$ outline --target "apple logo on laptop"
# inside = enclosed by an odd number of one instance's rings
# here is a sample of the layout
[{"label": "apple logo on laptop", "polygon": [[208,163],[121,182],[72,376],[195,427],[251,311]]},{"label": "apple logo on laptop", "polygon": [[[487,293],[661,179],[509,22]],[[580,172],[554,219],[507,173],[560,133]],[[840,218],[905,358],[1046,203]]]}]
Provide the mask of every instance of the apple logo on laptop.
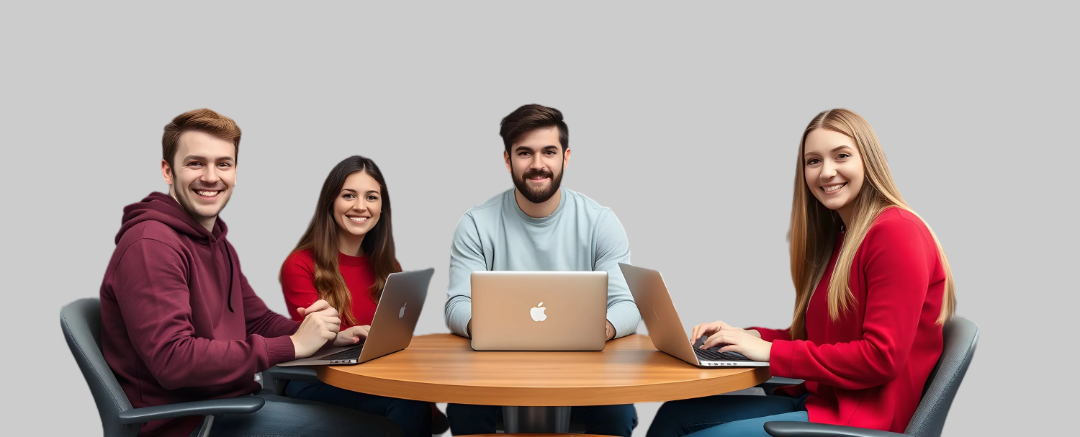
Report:
[{"label": "apple logo on laptop", "polygon": [[543,307],[543,302],[540,302],[537,307],[531,308],[530,313],[533,320],[538,322],[546,320],[547,317],[545,313],[546,307]]},{"label": "apple logo on laptop", "polygon": [[400,308],[399,313],[399,319],[403,317],[404,315],[407,304],[407,302]]}]

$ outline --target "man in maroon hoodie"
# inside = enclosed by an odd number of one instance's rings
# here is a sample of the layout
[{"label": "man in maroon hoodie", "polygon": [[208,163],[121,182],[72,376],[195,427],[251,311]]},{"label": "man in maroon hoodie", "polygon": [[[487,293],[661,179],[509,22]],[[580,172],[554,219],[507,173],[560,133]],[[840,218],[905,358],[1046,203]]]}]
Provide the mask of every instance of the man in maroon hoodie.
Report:
[{"label": "man in maroon hoodie", "polygon": [[[170,194],[154,192],[140,202],[125,207],[121,228],[100,290],[103,354],[134,408],[255,394],[261,389],[253,375],[281,362],[309,356],[329,341],[342,345],[358,342],[358,330],[339,331],[338,313],[323,300],[300,312],[306,317],[301,324],[270,311],[250,286],[242,272],[236,251],[226,239],[227,227],[217,216],[227,203],[235,186],[240,130],[233,120],[205,108],[181,114],[165,127],[161,169]],[[325,404],[261,394],[267,401],[258,413],[210,418],[193,417],[144,423],[139,433],[144,436],[189,436],[209,426],[211,435],[400,435],[400,428],[385,418]]]}]

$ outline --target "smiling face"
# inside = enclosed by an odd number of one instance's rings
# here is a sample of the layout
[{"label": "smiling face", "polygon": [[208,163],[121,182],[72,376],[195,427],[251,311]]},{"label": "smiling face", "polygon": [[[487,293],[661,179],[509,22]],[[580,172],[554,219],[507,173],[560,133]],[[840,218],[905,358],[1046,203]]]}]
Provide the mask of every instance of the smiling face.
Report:
[{"label": "smiling face", "polygon": [[175,166],[164,160],[162,162],[162,171],[166,183],[170,185],[170,193],[191,217],[208,230],[212,229],[218,215],[228,202],[236,182],[236,146],[231,142],[200,131],[186,131],[181,134],[177,143],[178,147],[173,160]]},{"label": "smiling face", "polygon": [[808,188],[824,206],[839,213],[845,222],[849,221],[854,203],[862,187],[865,176],[863,162],[853,139],[841,133],[825,129],[815,129],[806,136],[803,153],[804,176]]},{"label": "smiling face", "polygon": [[338,227],[339,232],[350,235],[362,237],[370,231],[378,222],[382,208],[382,194],[380,185],[375,179],[363,171],[357,171],[347,177],[333,205],[334,220]]},{"label": "smiling face", "polygon": [[525,134],[510,148],[510,152],[504,156],[516,187],[528,201],[538,204],[545,202],[557,192],[560,186],[564,168],[570,154],[569,150],[563,151],[559,138],[559,130],[556,126],[534,130]]}]

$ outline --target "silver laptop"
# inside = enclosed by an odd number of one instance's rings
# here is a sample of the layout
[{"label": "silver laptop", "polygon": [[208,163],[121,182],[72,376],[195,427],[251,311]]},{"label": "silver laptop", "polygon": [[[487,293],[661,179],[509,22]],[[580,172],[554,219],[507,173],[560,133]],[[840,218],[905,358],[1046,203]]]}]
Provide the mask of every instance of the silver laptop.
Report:
[{"label": "silver laptop", "polygon": [[699,367],[716,367],[721,366],[744,367],[752,367],[769,366],[768,362],[752,361],[740,354],[729,352],[718,352],[715,347],[705,350],[691,345],[674,306],[660,272],[648,269],[620,263],[620,267],[648,330],[649,335],[655,347],[660,351]]},{"label": "silver laptop", "polygon": [[471,294],[472,318],[470,335],[472,348],[478,351],[601,351],[606,341],[607,272],[550,271],[544,272],[510,271],[476,271],[471,274]]},{"label": "silver laptop", "polygon": [[423,306],[434,269],[430,268],[425,270],[408,272],[393,273],[389,275],[370,327],[369,334],[364,343],[357,345],[325,348],[310,357],[277,364],[281,366],[324,365],[353,365],[372,360],[404,349],[409,345]]}]

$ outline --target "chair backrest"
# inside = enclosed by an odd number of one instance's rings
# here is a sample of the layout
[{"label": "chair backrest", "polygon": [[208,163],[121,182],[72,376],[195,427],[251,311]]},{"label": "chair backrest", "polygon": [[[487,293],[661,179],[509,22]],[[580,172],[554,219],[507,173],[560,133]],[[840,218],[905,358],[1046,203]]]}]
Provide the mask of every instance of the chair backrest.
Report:
[{"label": "chair backrest", "polygon": [[61,327],[68,345],[90,389],[99,412],[105,436],[136,436],[140,425],[123,425],[119,423],[119,412],[131,410],[132,406],[105,360],[101,351],[101,306],[98,298],[86,298],[72,302],[61,309]]},{"label": "chair backrest", "polygon": [[964,376],[972,360],[978,338],[979,326],[966,318],[953,315],[943,328],[944,345],[940,359],[928,378],[920,404],[905,430],[905,434],[920,437],[937,437],[941,435],[948,412]]}]

